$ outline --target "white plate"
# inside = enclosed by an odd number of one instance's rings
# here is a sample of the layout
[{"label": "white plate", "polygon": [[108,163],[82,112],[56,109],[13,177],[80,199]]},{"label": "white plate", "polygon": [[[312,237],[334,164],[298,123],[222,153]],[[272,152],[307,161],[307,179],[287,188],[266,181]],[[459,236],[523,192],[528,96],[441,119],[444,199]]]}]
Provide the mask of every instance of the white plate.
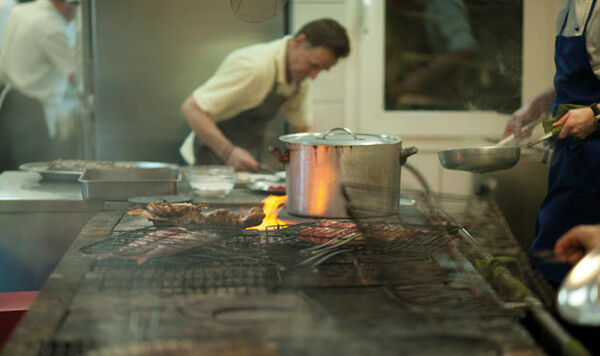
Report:
[{"label": "white plate", "polygon": [[281,182],[259,181],[250,183],[246,186],[253,191],[273,194],[285,194],[285,183]]},{"label": "white plate", "polygon": [[253,183],[261,181],[276,182],[280,182],[281,178],[275,175],[271,174],[264,174],[244,172],[237,172],[237,184],[246,184]]}]

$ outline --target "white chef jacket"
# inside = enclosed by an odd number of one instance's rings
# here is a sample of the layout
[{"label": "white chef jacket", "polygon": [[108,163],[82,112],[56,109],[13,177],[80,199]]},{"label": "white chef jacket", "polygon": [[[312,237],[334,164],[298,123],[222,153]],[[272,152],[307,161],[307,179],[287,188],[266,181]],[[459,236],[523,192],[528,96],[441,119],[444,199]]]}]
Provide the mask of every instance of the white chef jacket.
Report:
[{"label": "white chef jacket", "polygon": [[23,94],[39,100],[44,108],[50,138],[56,137],[59,120],[73,110],[75,103],[73,99],[65,101],[68,96],[74,97],[72,89],[68,82],[69,76],[75,74],[77,69],[77,58],[75,26],[68,23],[62,15],[49,0],[38,0],[33,2],[21,4],[13,8],[7,19],[2,39],[0,55],[0,80],[4,81]]},{"label": "white chef jacket", "polygon": [[[240,113],[260,105],[273,88],[273,83],[277,84],[276,93],[291,97],[282,106],[285,120],[293,126],[304,126],[312,124],[312,119],[308,94],[310,81],[307,79],[302,82],[297,93],[293,94],[296,90],[296,83],[287,83],[285,54],[286,44],[292,37],[286,36],[280,39],[235,50],[226,57],[212,77],[194,91],[192,95],[199,107],[210,115],[216,123],[235,117]],[[195,134],[191,132],[180,148],[180,153],[189,164],[195,164],[194,149],[194,142]]]},{"label": "white chef jacket", "polygon": [[[3,35],[4,29],[8,15],[13,8],[17,5],[17,1],[15,0],[0,0],[0,43],[1,45],[1,40]],[[1,46],[0,49],[1,51]]]},{"label": "white chef jacket", "polygon": [[[565,0],[557,17],[556,22],[556,33],[559,34],[567,12],[569,13],[563,34],[565,36],[579,36],[583,33],[585,22],[589,13],[592,4],[592,0]],[[591,15],[586,34],[586,44],[591,66],[596,75],[600,80],[600,1],[597,1],[592,15]]]}]

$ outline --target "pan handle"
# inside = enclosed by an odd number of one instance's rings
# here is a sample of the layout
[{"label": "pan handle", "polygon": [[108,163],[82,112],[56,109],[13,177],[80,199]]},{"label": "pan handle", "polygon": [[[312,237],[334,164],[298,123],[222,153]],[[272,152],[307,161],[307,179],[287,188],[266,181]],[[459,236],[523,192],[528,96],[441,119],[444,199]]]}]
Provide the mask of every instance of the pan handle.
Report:
[{"label": "pan handle", "polygon": [[530,148],[537,144],[542,142],[549,138],[553,137],[553,132],[549,132],[543,136],[536,139],[530,142],[526,145],[525,144],[525,148]]},{"label": "pan handle", "polygon": [[406,163],[408,157],[417,153],[418,153],[418,148],[414,146],[410,146],[412,147],[404,148],[402,149],[400,155],[400,164],[403,165]]}]

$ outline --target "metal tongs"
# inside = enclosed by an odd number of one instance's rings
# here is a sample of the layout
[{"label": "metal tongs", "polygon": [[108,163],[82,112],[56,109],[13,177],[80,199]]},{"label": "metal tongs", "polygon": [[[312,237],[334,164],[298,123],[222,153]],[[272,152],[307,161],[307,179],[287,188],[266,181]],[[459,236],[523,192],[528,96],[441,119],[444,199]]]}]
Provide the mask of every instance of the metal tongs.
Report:
[{"label": "metal tongs", "polygon": [[528,148],[529,148],[550,138],[554,136],[553,132],[549,132],[544,135],[528,143],[523,147]]},{"label": "metal tongs", "polygon": [[[513,145],[513,141],[515,141],[515,138],[514,133],[499,141],[496,145],[497,146],[508,146]],[[533,128],[543,121],[542,117],[537,119],[527,124],[521,128],[522,131],[528,129]],[[539,141],[535,143],[538,143],[542,141]]]}]

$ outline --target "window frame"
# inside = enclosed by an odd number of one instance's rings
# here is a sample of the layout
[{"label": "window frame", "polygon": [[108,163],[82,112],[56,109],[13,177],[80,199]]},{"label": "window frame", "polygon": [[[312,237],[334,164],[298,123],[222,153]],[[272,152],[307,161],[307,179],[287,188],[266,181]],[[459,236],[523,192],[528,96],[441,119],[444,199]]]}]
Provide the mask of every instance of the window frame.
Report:
[{"label": "window frame", "polygon": [[[383,133],[393,133],[403,136],[439,137],[474,136],[500,136],[510,115],[489,111],[384,111],[384,78],[385,0],[360,0],[358,4],[355,35],[358,76],[357,101],[347,103],[346,113],[356,112],[354,120],[360,132]],[[553,53],[556,16],[563,0],[523,0],[523,57],[522,102],[527,102],[535,95],[551,87],[554,72]]]}]

